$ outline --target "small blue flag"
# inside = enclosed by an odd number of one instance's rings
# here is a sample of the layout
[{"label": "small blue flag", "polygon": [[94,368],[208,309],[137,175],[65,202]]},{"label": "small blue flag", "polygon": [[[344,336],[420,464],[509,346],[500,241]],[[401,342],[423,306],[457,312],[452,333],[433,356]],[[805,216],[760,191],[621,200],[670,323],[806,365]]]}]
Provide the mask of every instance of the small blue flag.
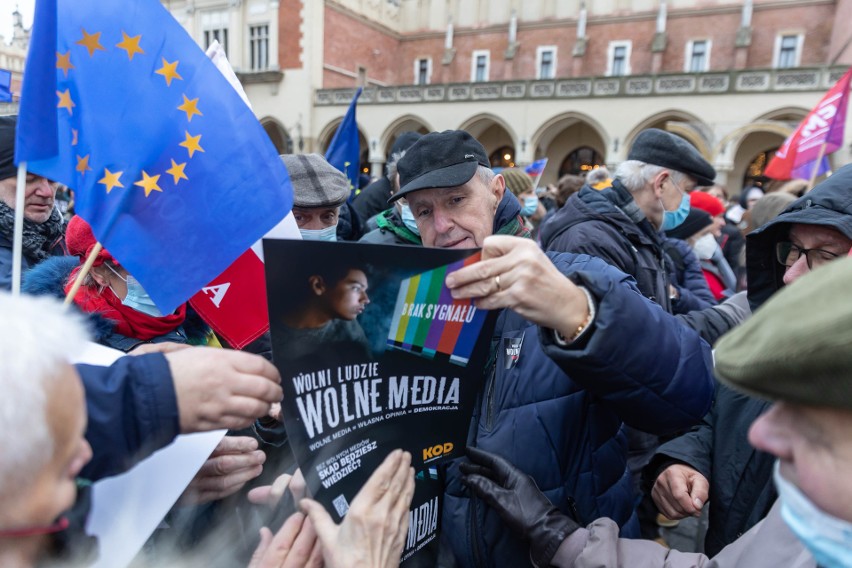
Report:
[{"label": "small blue flag", "polygon": [[362,90],[359,86],[344,117],[336,132],[325,154],[326,160],[333,166],[345,174],[350,182],[350,200],[354,195],[359,186],[360,164],[360,150],[359,133],[356,118],[356,104]]},{"label": "small blue flag", "polygon": [[261,125],[227,80],[158,0],[38,0],[26,70],[17,130],[16,161],[27,161],[28,170],[63,183],[75,190],[75,211],[88,222],[102,245],[142,284],[163,313],[169,313],[221,273],[248,248],[285,217],[292,205],[292,190],[286,169]]},{"label": "small blue flag", "polygon": [[4,69],[0,69],[0,102],[12,102],[11,84],[11,72]]}]

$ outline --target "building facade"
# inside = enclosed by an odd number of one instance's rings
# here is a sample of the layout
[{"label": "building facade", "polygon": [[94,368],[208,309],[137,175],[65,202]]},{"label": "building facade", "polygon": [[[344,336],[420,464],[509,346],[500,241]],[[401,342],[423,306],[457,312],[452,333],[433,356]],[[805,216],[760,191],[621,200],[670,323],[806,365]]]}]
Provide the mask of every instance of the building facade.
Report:
[{"label": "building facade", "polygon": [[[720,181],[736,194],[744,184],[767,181],[761,175],[768,157],[852,63],[852,15],[852,0],[429,0],[162,0],[164,5],[204,49],[216,40],[222,45],[246,91],[254,111],[280,152],[324,152],[357,87],[364,86],[357,113],[362,149],[362,168],[380,176],[389,149],[400,132],[466,128],[484,144],[495,166],[522,165],[544,156],[550,160],[541,181],[552,184],[562,173],[577,173],[601,163],[613,166],[624,160],[637,133],[647,127],[663,128],[687,138],[717,169]],[[847,128],[844,147],[830,157],[835,168],[852,160],[852,129]],[[19,41],[0,47],[0,57],[13,50],[22,66],[27,32],[21,28]]]}]

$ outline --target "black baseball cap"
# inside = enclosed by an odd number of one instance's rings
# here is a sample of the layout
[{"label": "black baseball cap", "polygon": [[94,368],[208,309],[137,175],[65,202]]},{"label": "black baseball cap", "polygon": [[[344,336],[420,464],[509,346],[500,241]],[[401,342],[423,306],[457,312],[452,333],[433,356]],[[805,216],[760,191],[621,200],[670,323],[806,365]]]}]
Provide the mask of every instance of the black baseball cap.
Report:
[{"label": "black baseball cap", "polygon": [[387,201],[391,203],[411,192],[423,189],[438,188],[450,188],[463,185],[474,176],[479,166],[491,167],[484,148],[473,136],[463,130],[450,130],[442,132],[435,132],[424,135],[408,149],[405,155],[397,162],[401,189]]}]

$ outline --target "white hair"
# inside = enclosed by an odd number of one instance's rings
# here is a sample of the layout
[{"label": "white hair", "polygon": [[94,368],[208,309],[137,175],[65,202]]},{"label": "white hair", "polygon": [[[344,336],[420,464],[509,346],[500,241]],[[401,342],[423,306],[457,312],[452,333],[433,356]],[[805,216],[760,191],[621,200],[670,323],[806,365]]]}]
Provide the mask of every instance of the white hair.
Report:
[{"label": "white hair", "polygon": [[477,174],[480,180],[486,187],[490,187],[490,185],[496,175],[493,170],[484,166],[479,165],[477,169]]},{"label": "white hair", "polygon": [[684,183],[687,181],[688,176],[679,171],[664,167],[650,164],[636,160],[627,160],[618,165],[614,176],[630,191],[634,192],[641,189],[662,171],[668,171],[676,184],[683,190]]},{"label": "white hair", "polygon": [[0,328],[0,382],[2,389],[0,400],[0,497],[25,487],[51,458],[54,446],[47,422],[46,407],[47,393],[60,375],[60,366],[82,351],[88,335],[81,317],[67,310],[56,299],[49,297],[13,296],[7,292],[0,292],[0,311],[3,315],[3,324]]}]

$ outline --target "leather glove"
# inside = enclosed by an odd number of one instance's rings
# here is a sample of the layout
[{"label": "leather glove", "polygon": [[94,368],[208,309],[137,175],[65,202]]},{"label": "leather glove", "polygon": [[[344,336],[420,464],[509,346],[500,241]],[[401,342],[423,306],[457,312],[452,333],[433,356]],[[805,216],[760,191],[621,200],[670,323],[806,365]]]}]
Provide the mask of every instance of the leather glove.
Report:
[{"label": "leather glove", "polygon": [[563,540],[580,527],[578,523],[559,511],[539,489],[532,478],[501,457],[472,447],[467,447],[467,454],[472,463],[461,463],[460,468],[463,474],[462,482],[500,515],[514,533],[530,542],[530,558],[535,566],[548,566]]}]

